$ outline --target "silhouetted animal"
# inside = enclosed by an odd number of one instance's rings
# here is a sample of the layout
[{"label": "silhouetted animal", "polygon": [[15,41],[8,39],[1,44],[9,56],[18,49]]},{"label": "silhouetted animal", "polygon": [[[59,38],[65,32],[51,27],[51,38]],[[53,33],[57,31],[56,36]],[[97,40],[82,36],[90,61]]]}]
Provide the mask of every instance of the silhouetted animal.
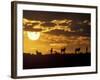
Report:
[{"label": "silhouetted animal", "polygon": [[61,48],[61,54],[65,53],[66,49],[67,48]]},{"label": "silhouetted animal", "polygon": [[88,53],[88,47],[86,47],[86,53]]},{"label": "silhouetted animal", "polygon": [[53,51],[53,48],[51,48],[50,52],[52,55]]},{"label": "silhouetted animal", "polygon": [[42,53],[38,51],[36,51],[37,56],[38,55],[42,55]]},{"label": "silhouetted animal", "polygon": [[56,51],[53,52],[56,54],[58,54],[58,52]]},{"label": "silhouetted animal", "polygon": [[76,54],[80,52],[80,48],[76,48],[75,51]]}]

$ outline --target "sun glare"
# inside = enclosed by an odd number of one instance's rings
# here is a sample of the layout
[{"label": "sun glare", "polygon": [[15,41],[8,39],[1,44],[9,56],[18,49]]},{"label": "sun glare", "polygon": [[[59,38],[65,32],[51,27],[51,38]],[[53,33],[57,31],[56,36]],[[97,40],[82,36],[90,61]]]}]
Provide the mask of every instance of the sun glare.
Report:
[{"label": "sun glare", "polygon": [[40,36],[40,32],[27,32],[28,38],[31,40],[38,40]]}]

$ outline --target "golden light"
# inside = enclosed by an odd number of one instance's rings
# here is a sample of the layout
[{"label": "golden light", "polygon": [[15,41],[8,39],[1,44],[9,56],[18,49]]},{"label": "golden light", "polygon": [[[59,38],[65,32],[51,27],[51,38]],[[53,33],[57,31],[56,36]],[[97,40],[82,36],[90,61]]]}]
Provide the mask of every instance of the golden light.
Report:
[{"label": "golden light", "polygon": [[31,40],[38,40],[40,36],[40,32],[27,32],[28,38]]}]

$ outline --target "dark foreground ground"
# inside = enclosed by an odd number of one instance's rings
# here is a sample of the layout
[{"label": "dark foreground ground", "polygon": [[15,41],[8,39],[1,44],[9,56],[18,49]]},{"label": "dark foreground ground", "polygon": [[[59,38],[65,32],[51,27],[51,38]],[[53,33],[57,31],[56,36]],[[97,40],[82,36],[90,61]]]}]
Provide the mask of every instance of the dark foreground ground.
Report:
[{"label": "dark foreground ground", "polygon": [[41,55],[37,55],[25,54],[24,52],[23,57],[23,69],[29,69],[44,68],[49,68],[64,67],[68,67],[83,66],[90,66],[91,64],[91,54],[90,53],[80,54],[55,54]]}]

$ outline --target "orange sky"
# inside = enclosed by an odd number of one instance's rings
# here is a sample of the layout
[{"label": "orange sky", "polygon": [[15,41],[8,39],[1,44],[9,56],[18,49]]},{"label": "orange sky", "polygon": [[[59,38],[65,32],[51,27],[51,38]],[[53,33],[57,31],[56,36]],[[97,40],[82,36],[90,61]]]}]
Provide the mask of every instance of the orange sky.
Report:
[{"label": "orange sky", "polygon": [[24,42],[23,45],[24,53],[27,53],[36,54],[36,52],[37,50],[43,54],[48,54],[50,53],[50,49],[53,48],[53,52],[54,51],[60,52],[61,48],[65,47],[66,49],[66,53],[75,53],[75,49],[78,48],[82,49],[79,51],[83,52],[86,52],[85,48],[86,49],[87,47],[89,52],[90,52],[91,38],[91,14],[87,13],[79,13],[61,12],[43,11],[39,11],[23,10],[23,38]]},{"label": "orange sky", "polygon": [[[60,52],[60,50],[62,47],[66,47],[66,53],[74,53],[75,48],[79,47],[81,48],[81,52],[85,52],[85,48],[87,47],[90,48],[90,37],[86,36],[81,36],[83,35],[78,36],[74,36],[74,33],[73,36],[65,36],[64,33],[60,33],[59,32],[55,34],[57,34],[57,35],[47,33],[52,31],[55,30],[63,30],[67,32],[65,33],[70,32],[75,32],[71,30],[69,26],[66,26],[66,28],[63,26],[57,26],[50,28],[48,27],[50,26],[47,26],[44,28],[45,27],[38,24],[35,26],[33,28],[33,31],[32,30],[32,28],[29,28],[31,26],[33,25],[31,24],[38,21],[32,20],[34,21],[30,20],[24,18],[23,20],[23,24],[26,25],[27,25],[28,28],[25,29],[23,31],[23,36],[24,40],[23,38],[24,42],[23,44],[24,48],[24,53],[27,53],[36,54],[36,50],[38,50],[38,51],[43,53],[41,54],[48,54],[50,53],[50,49],[53,48],[54,50],[55,51]],[[28,36],[27,32],[34,32],[40,32],[40,36],[39,39],[35,40],[31,40]],[[63,19],[62,21],[64,21]],[[69,21],[71,21],[70,19]],[[35,30],[37,31],[34,31]],[[58,36],[58,34],[59,33],[59,34]]]}]

